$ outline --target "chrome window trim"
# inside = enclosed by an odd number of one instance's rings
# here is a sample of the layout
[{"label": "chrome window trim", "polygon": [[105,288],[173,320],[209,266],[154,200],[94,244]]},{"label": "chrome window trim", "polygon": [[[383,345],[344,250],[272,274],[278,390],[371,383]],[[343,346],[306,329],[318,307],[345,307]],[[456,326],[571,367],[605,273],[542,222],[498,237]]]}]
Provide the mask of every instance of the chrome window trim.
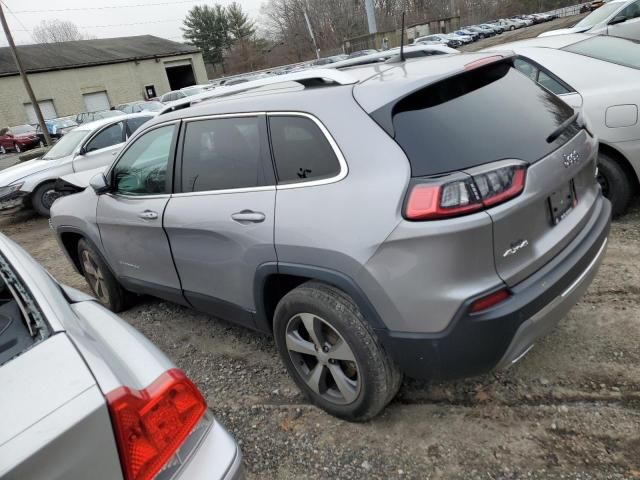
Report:
[{"label": "chrome window trim", "polygon": [[[128,151],[138,138],[147,133],[153,130],[170,125],[180,124],[181,119],[173,119],[175,120],[166,121],[152,125],[141,131],[139,128],[129,140],[125,143],[127,147],[122,149],[113,162],[111,166],[107,171],[105,175],[109,178],[113,170],[119,162],[124,154]],[[127,195],[114,192],[109,192],[108,195],[114,198],[139,199],[169,198],[173,195],[171,193],[156,195]]]},{"label": "chrome window trim", "polygon": [[218,114],[186,118],[181,120],[186,123],[203,120],[223,118],[255,117],[265,115],[268,117],[275,116],[295,116],[309,119],[315,123],[329,143],[338,160],[340,166],[340,170],[337,175],[325,179],[304,181],[281,185],[275,185],[218,190],[211,190],[195,192],[174,193],[170,197],[177,198],[188,196],[217,195],[223,194],[244,193],[266,191],[284,190],[325,185],[338,182],[344,179],[348,174],[348,167],[346,160],[337,143],[323,123],[318,118],[311,114],[297,111],[278,111],[274,112],[257,111],[253,112],[248,112],[228,114]]}]

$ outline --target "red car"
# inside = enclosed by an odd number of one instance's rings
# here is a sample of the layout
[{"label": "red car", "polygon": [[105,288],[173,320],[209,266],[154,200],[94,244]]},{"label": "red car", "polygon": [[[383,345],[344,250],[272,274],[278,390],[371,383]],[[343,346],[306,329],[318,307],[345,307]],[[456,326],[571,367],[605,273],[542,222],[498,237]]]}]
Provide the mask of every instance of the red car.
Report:
[{"label": "red car", "polygon": [[38,146],[40,142],[34,127],[30,125],[19,125],[19,126],[0,128],[0,154],[6,153],[7,151],[12,150],[19,153],[30,148]]}]

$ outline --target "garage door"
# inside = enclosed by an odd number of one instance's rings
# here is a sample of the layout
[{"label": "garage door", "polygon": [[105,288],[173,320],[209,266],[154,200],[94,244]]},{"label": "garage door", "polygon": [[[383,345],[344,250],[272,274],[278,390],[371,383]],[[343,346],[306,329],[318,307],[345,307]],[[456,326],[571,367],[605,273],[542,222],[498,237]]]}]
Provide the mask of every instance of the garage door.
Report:
[{"label": "garage door", "polygon": [[86,109],[87,112],[92,112],[106,110],[110,110],[110,105],[108,97],[106,91],[100,91],[102,92],[97,92],[83,95]]},{"label": "garage door", "polygon": [[[57,115],[54,104],[52,100],[46,100],[38,102],[44,119],[48,119],[57,118]],[[29,104],[25,104],[25,108],[28,119],[28,123],[34,124],[38,123],[37,117],[35,111],[32,104],[28,103]]]}]

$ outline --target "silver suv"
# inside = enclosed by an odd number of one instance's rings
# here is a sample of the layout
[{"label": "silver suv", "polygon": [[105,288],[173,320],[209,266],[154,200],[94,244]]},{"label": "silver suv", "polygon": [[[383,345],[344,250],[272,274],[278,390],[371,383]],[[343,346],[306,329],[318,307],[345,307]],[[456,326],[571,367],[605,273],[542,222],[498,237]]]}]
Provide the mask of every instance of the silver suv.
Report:
[{"label": "silver suv", "polygon": [[245,83],[245,91],[160,116],[136,133],[107,172],[91,178],[91,188],[56,201],[52,209],[52,224],[62,247],[102,303],[117,312],[127,306],[133,292],[155,295],[273,335],[281,358],[296,383],[312,402],[334,415],[351,420],[365,420],[379,413],[398,391],[403,374],[420,378],[447,378],[472,375],[515,362],[576,303],[593,278],[604,254],[611,210],[595,181],[597,142],[569,106],[513,68],[513,57],[463,53],[339,70],[320,69],[262,80],[259,89]]}]

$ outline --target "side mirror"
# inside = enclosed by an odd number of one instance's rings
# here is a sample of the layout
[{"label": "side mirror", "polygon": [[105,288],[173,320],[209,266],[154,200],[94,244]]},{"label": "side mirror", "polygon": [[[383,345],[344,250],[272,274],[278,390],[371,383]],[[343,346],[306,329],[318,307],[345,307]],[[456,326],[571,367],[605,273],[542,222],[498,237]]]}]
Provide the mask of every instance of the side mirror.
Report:
[{"label": "side mirror", "polygon": [[626,22],[627,21],[627,17],[623,15],[620,15],[613,18],[613,19],[609,21],[608,25],[614,25]]},{"label": "side mirror", "polygon": [[96,194],[100,195],[105,193],[109,191],[110,186],[108,181],[104,173],[99,173],[91,178],[90,182],[90,186],[92,187]]}]

